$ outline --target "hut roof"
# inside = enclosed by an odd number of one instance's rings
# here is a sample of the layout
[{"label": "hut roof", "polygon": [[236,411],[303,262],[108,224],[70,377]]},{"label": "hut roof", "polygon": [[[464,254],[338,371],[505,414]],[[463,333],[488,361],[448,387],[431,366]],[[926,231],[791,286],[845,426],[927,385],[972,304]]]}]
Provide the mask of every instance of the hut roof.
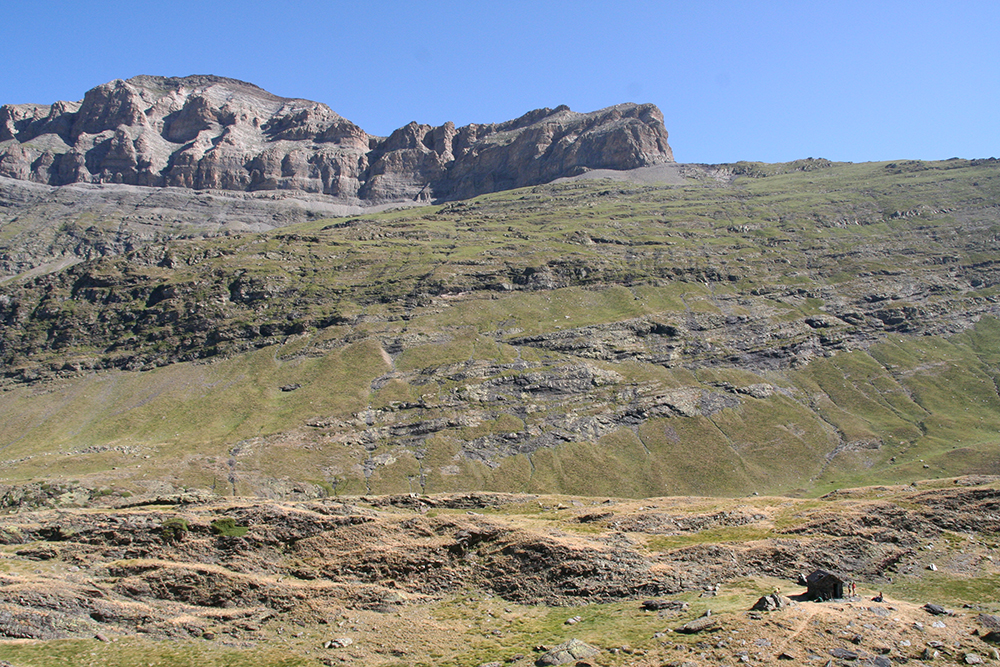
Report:
[{"label": "hut roof", "polygon": [[846,582],[847,580],[839,574],[820,569],[813,572],[806,577],[807,584],[818,584],[824,582],[834,582],[832,581]]}]

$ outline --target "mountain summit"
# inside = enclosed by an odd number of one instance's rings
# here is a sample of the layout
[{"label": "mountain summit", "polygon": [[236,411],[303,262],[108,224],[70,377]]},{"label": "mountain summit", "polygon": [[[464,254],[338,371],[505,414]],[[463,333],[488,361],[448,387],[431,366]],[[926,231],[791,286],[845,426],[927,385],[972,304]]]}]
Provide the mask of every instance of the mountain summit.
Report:
[{"label": "mountain summit", "polygon": [[385,137],[372,136],[322,103],[276,96],[252,84],[215,76],[162,77],[140,76],[99,85],[86,93],[83,101],[0,106],[0,176],[52,185],[76,183],[120,183],[143,186],[245,191],[292,190],[329,195],[346,204],[376,204],[406,200],[453,199],[540,183],[594,169],[629,169],[674,161],[660,110],[653,105],[622,104],[589,113],[577,113],[564,106],[534,110],[517,119],[497,124],[473,124],[457,128],[450,122],[438,127],[413,122]]}]

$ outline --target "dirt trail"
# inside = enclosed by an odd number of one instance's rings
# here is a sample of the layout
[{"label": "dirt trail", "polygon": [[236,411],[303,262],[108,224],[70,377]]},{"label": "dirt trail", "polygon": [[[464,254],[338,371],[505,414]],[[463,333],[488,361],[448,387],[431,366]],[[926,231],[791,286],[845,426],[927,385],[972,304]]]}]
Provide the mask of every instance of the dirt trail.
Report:
[{"label": "dirt trail", "polygon": [[802,611],[804,615],[800,621],[796,623],[791,633],[784,641],[777,645],[776,652],[778,654],[782,653],[802,632],[818,611],[813,603],[802,603]]}]

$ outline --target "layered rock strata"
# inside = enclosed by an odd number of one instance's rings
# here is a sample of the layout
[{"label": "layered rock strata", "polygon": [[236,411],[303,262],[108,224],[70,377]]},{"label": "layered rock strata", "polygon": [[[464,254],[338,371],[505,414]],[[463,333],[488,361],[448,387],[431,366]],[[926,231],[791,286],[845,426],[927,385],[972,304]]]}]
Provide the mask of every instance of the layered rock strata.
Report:
[{"label": "layered rock strata", "polygon": [[214,76],[165,77],[141,76],[106,83],[88,91],[82,101],[0,106],[0,176],[52,185],[79,183],[118,183],[143,186],[239,191],[291,190],[329,195],[346,204],[379,204],[393,201],[454,199],[550,181],[596,169],[631,169],[674,161],[660,111],[653,105],[623,104],[590,113],[575,113],[565,106],[535,110],[509,122],[456,127],[450,122],[438,127],[413,122],[385,137],[372,136],[322,103],[276,96],[251,84]]}]

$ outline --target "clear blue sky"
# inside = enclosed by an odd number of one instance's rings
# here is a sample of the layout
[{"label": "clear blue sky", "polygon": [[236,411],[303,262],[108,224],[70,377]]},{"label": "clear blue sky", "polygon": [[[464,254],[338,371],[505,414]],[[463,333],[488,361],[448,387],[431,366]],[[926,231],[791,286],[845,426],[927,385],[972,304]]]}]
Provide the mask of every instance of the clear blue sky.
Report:
[{"label": "clear blue sky", "polygon": [[565,104],[580,112],[627,101],[656,103],[662,110],[678,162],[781,161],[813,156],[852,161],[1000,156],[1000,0],[904,1],[805,0],[762,2],[719,0],[590,2],[385,0],[256,2],[202,1],[5,0],[0,27],[0,104],[82,99],[86,90],[107,81],[142,74],[166,75],[215,74],[252,82],[278,95],[322,101],[372,134],[384,135],[412,120],[437,125],[449,120],[459,124],[505,121],[535,108]]}]

